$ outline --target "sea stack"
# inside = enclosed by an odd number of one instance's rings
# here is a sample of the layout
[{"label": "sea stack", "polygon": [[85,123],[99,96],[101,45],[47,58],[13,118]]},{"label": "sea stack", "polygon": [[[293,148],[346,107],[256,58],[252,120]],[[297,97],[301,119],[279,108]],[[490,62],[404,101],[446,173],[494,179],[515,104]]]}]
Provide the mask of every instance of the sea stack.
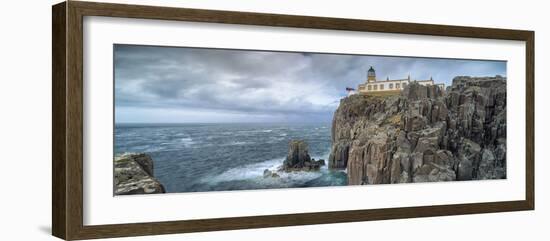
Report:
[{"label": "sea stack", "polygon": [[115,157],[114,166],[114,191],[115,195],[142,194],[165,193],[165,188],[154,176],[153,168],[154,166],[152,158],[148,155],[143,153],[137,154],[125,154]]},{"label": "sea stack", "polygon": [[289,143],[289,148],[288,153],[283,165],[282,169],[286,171],[299,170],[309,171],[310,170],[318,170],[321,166],[325,164],[324,160],[320,159],[321,160],[316,161],[310,157],[308,145],[305,141],[301,140],[291,140]]}]

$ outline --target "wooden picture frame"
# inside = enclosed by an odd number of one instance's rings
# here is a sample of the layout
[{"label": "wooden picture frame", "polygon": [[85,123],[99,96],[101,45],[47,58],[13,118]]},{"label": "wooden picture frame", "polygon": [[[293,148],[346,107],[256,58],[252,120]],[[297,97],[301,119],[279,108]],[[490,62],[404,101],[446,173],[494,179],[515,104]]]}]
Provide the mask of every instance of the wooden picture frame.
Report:
[{"label": "wooden picture frame", "polygon": [[[534,209],[534,57],[534,31],[453,26],[317,17],[190,9],[71,1],[66,1],[53,6],[52,23],[52,83],[52,108],[52,232],[54,236],[68,240],[179,233],[301,225],[422,217],[528,210]],[[526,151],[525,162],[526,168],[525,199],[521,200],[481,203],[393,208],[277,215],[140,223],[87,226],[83,224],[83,61],[83,16],[99,16],[218,23],[339,30],[442,36],[525,41],[526,81]]]}]

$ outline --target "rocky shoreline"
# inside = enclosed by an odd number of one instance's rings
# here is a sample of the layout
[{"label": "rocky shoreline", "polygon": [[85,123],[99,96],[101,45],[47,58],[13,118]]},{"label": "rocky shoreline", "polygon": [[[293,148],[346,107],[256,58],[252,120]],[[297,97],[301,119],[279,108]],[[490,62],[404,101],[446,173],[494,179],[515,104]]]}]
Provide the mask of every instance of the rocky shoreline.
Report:
[{"label": "rocky shoreline", "polygon": [[447,181],[462,180],[501,179],[506,178],[506,79],[500,76],[479,78],[463,76],[454,77],[452,85],[444,91],[435,86],[423,86],[412,82],[400,95],[379,97],[381,96],[352,95],[341,100],[340,104],[333,117],[332,130],[332,146],[328,164],[331,169],[347,169],[349,185]]},{"label": "rocky shoreline", "polygon": [[141,194],[166,193],[164,186],[154,177],[154,164],[153,160],[149,155],[142,153],[133,154],[131,153],[115,156],[114,165],[114,194],[117,195]]}]

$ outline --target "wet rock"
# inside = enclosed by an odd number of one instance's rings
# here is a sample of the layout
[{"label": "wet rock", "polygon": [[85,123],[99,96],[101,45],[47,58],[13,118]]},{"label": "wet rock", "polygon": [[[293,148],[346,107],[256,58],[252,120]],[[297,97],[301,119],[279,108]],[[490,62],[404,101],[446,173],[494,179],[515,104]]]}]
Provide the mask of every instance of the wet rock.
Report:
[{"label": "wet rock", "polygon": [[311,158],[308,153],[308,146],[306,142],[301,140],[292,140],[289,144],[289,150],[286,158],[284,162],[285,169],[286,168],[300,168],[305,166],[305,163],[311,161]]},{"label": "wet rock", "polygon": [[316,161],[310,157],[309,153],[309,149],[307,143],[302,140],[291,140],[289,143],[289,148],[287,156],[283,164],[282,169],[286,171],[291,171],[304,170],[302,171],[318,170],[321,166],[325,165],[325,161],[321,159],[321,160]]},{"label": "wet rock", "polygon": [[153,162],[152,158],[148,155],[143,153],[140,153],[136,154],[132,154],[130,158],[134,161],[138,163],[148,175],[153,176],[154,174]]},{"label": "wet rock", "polygon": [[270,169],[265,169],[263,173],[263,177],[266,178],[278,178],[280,177],[278,173],[268,170]]},{"label": "wet rock", "polygon": [[[321,166],[327,165],[326,164],[324,159],[320,159],[316,162]],[[313,158],[312,161],[315,161]]]},{"label": "wet rock", "polygon": [[114,191],[115,195],[142,194],[165,193],[165,188],[153,175],[153,160],[149,155],[141,153],[142,154],[126,154],[115,157],[114,164]]}]

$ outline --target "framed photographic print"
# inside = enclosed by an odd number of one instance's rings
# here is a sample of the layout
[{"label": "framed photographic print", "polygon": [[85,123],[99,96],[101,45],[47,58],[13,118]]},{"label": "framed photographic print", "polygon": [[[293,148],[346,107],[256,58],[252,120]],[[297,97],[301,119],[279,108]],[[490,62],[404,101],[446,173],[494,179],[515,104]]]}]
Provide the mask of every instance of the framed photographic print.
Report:
[{"label": "framed photographic print", "polygon": [[53,5],[53,137],[52,224],[53,235],[68,240],[360,221],[527,210],[534,210],[534,32],[530,31],[238,12],[70,1]]}]

